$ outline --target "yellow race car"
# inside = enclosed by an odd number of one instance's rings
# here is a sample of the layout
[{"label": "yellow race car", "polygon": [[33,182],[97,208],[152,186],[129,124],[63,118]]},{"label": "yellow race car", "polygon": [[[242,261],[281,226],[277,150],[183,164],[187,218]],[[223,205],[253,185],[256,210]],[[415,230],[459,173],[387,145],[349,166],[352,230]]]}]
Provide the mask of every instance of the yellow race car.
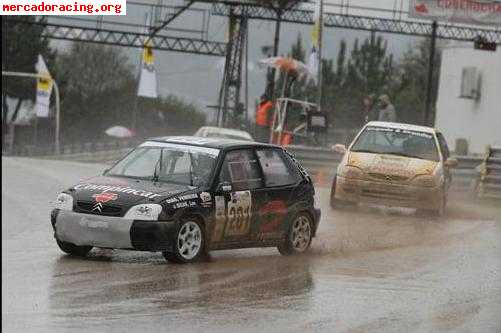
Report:
[{"label": "yellow race car", "polygon": [[360,202],[392,206],[416,208],[439,216],[444,213],[447,200],[447,192],[451,182],[451,176],[450,169],[456,166],[458,161],[450,156],[447,144],[442,134],[435,128],[398,123],[384,122],[368,122],[358,134],[348,148],[343,145],[335,145],[332,149],[344,155],[339,165],[332,184],[330,205],[334,208]]}]

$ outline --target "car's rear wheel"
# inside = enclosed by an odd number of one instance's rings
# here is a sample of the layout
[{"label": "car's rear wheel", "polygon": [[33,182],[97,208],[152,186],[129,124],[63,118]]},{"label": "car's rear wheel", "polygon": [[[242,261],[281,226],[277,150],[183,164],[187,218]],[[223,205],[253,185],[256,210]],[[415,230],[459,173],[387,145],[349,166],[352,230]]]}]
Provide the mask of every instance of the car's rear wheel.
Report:
[{"label": "car's rear wheel", "polygon": [[56,240],[57,244],[62,251],[70,255],[83,257],[87,255],[88,253],[92,248],[92,246],[78,246],[72,243],[66,242],[60,240]]},{"label": "car's rear wheel", "polygon": [[196,261],[200,259],[204,253],[205,240],[202,226],[196,219],[188,219],[181,222],[181,223],[176,234],[175,241],[172,252],[163,251],[163,256],[169,261],[177,263],[188,263]]},{"label": "car's rear wheel", "polygon": [[307,251],[311,244],[312,239],[313,235],[312,223],[311,219],[309,215],[305,213],[299,213],[293,220],[291,224],[285,241],[277,247],[279,251],[282,255],[291,255],[303,253]]}]

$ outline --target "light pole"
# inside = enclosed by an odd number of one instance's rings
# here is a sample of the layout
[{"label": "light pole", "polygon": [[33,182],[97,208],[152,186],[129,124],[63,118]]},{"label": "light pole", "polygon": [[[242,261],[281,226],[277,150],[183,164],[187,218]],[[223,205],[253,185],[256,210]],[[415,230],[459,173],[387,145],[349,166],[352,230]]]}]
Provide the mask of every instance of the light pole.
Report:
[{"label": "light pole", "polygon": [[[55,94],[56,104],[56,118],[55,141],[55,150],[56,154],[60,154],[60,139],[59,141],[60,133],[60,98],[58,85],[54,79],[50,79],[52,80]],[[47,76],[45,75],[34,73],[15,72],[7,71],[2,71],[2,76],[22,77],[39,78],[47,78]]]}]

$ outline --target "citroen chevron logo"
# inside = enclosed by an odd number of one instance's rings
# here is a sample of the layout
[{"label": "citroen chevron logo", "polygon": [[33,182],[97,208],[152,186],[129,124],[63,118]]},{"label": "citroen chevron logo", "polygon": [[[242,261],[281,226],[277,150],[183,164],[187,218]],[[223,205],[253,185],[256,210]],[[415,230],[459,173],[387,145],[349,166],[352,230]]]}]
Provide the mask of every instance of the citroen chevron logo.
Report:
[{"label": "citroen chevron logo", "polygon": [[104,192],[97,194],[93,195],[94,200],[95,198],[96,203],[93,207],[92,211],[97,211],[100,213],[102,212],[103,204],[104,203],[111,201],[116,200],[118,196],[116,193],[108,192]]}]

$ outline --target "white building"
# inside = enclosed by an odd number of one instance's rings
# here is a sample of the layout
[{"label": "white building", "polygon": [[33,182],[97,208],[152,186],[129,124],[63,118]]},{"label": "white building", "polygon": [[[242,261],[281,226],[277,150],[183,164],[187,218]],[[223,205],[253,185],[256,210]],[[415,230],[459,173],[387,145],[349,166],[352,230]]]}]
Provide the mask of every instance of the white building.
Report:
[{"label": "white building", "polygon": [[452,150],[456,150],[457,139],[463,139],[467,141],[469,154],[484,154],[486,145],[493,144],[501,145],[501,51],[499,46],[497,52],[474,50],[471,44],[467,46],[451,46],[443,50],[437,105],[436,125],[443,133]]}]

